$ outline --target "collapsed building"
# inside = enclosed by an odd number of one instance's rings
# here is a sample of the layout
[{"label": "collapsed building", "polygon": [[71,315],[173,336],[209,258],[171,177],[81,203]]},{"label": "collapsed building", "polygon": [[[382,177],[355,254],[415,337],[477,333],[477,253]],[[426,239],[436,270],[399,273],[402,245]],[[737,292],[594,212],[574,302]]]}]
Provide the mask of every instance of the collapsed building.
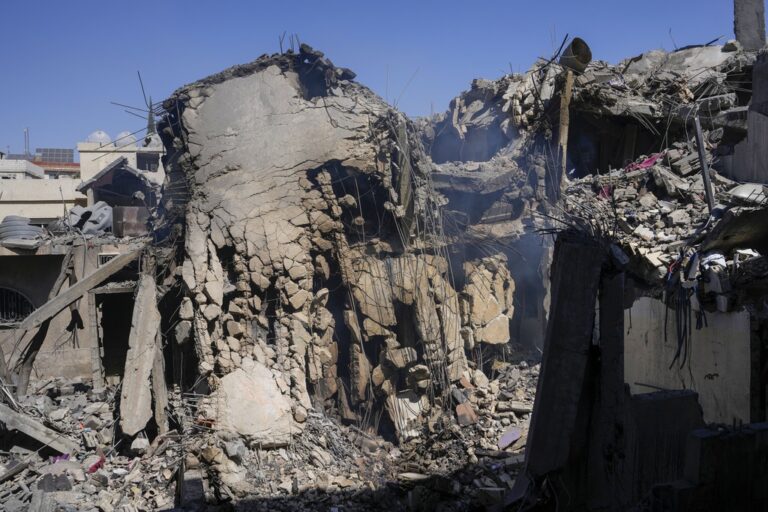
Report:
[{"label": "collapsed building", "polygon": [[[395,110],[311,46],[261,58],[182,87],[164,102],[158,133],[164,145],[164,187],[120,157],[79,186],[94,206],[62,221],[56,236],[38,234],[4,244],[0,282],[21,306],[3,310],[3,416],[11,455],[0,478],[0,501],[7,510],[42,510],[59,505],[103,510],[236,508],[249,509],[405,508],[423,510],[511,506],[580,509],[710,510],[736,503],[745,510],[766,504],[766,495],[752,484],[765,478],[766,361],[763,306],[765,179],[761,126],[764,119],[765,55],[734,42],[646,54],[615,65],[593,61],[587,44],[577,38],[550,60],[540,60],[528,73],[475,82],[441,115],[413,121]],[[122,213],[110,228],[84,229],[100,199]],[[60,454],[47,466],[38,457],[48,450]],[[13,430],[37,441],[29,451]],[[22,271],[42,281],[19,284]]]}]

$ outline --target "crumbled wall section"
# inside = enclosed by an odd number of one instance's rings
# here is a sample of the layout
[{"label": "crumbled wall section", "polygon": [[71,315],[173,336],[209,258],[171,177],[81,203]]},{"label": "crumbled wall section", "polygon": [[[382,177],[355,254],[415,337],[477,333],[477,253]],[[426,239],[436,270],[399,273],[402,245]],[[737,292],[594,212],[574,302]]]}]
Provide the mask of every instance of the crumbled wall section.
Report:
[{"label": "crumbled wall section", "polygon": [[255,364],[269,368],[281,393],[290,397],[295,423],[299,429],[310,407],[337,408],[342,419],[356,421],[358,412],[375,407],[388,410],[396,431],[401,423],[393,397],[411,391],[423,396],[431,386],[444,393],[468,371],[458,293],[451,284],[444,242],[439,238],[439,220],[420,144],[410,123],[367,89],[351,81],[352,72],[334,66],[319,53],[303,45],[301,52],[264,57],[180,89],[164,105],[167,115],[161,129],[168,153],[169,188],[189,190],[182,202],[175,196],[165,204],[169,218],[175,218],[184,234],[177,276],[186,293],[179,312],[181,337],[192,335],[200,369],[215,390],[223,376]]}]

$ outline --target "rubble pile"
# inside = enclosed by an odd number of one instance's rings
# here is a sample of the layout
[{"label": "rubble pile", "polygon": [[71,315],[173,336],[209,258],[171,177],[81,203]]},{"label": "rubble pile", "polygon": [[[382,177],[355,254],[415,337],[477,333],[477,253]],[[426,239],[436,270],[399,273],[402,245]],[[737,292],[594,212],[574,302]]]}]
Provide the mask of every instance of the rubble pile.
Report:
[{"label": "rubble pile", "polygon": [[[188,443],[187,471],[201,467],[209,477],[208,501],[231,501],[239,507],[256,510],[325,510],[333,506],[342,506],[347,510],[365,510],[379,508],[430,510],[438,503],[450,510],[491,502],[510,490],[522,462],[538,372],[535,354],[529,354],[530,359],[520,359],[523,349],[504,351],[517,359],[506,362],[495,358],[490,364],[492,381],[480,370],[472,371],[472,380],[465,379],[451,392],[455,401],[466,406],[472,417],[471,423],[445,415],[441,408],[426,406],[427,426],[423,434],[396,445],[366,433],[355,425],[343,425],[321,413],[309,411],[301,435],[295,436],[283,447],[272,449],[255,442],[244,442],[242,436],[221,430],[200,435]],[[419,501],[428,496],[433,503]]]},{"label": "rubble pile", "polygon": [[[621,436],[600,409],[634,401],[624,394],[622,323],[628,292],[662,296],[681,317],[707,308],[727,312],[736,306],[734,283],[748,275],[766,276],[765,188],[728,179],[735,149],[746,132],[747,86],[756,53],[731,43],[644,54],[617,64],[574,62],[571,46],[561,59],[540,59],[528,73],[475,81],[443,114],[412,121],[354,80],[355,75],[307,45],[231,68],[178,89],[166,102],[158,131],[164,145],[166,178],[160,207],[127,213],[100,202],[76,211],[58,226],[73,246],[49,252],[64,258],[48,298],[16,326],[27,347],[0,369],[5,451],[0,456],[0,506],[5,510],[252,510],[460,510],[505,504],[512,490],[563,465],[568,452],[538,448],[535,474],[525,467],[524,451],[537,437],[570,449],[576,439],[577,407],[599,414],[600,428]],[[70,321],[67,332],[82,330],[81,307],[94,341],[88,345],[93,380],[31,382],[32,366],[52,318]],[[120,350],[106,355],[111,306],[131,303]],[[549,397],[543,415],[565,414],[564,427],[532,425],[535,393]],[[558,290],[548,284],[554,242],[545,235],[564,232],[560,250],[573,259],[555,269]],[[120,250],[106,246],[119,239],[106,233],[115,221],[153,236],[129,238]],[[546,388],[539,383],[542,353],[548,350],[549,376]],[[599,407],[580,398],[602,385]],[[543,340],[554,294],[561,302]],[[91,261],[90,273],[76,273],[75,258]],[[600,349],[600,380],[587,373]],[[563,392],[558,379],[572,378],[579,385]],[[689,393],[680,403],[697,404]]]},{"label": "rubble pile", "polygon": [[[508,341],[515,286],[501,254],[476,262],[468,261],[465,270],[468,286],[462,292],[456,289],[426,159],[410,122],[365,88],[351,81],[352,72],[336,67],[320,53],[303,44],[301,50],[260,59],[183,88],[164,104],[169,116],[162,131],[169,154],[169,176],[182,175],[190,190],[187,203],[167,205],[183,212],[184,256],[175,272],[186,296],[180,306],[176,341],[183,345],[190,337],[202,372],[213,390],[211,420],[262,445],[283,446],[302,429],[310,410],[335,410],[342,420],[371,429],[371,420],[386,411],[386,430],[403,440],[417,435],[430,396],[449,395],[449,386],[468,374],[467,351],[479,344],[501,344]],[[270,407],[259,414],[237,408],[240,399]],[[274,118],[284,118],[286,123],[274,125]],[[249,110],[234,108],[247,101]]]},{"label": "rubble pile", "polygon": [[418,501],[428,496],[453,510],[492,501],[510,489],[522,462],[538,373],[537,355],[520,358],[523,349],[504,351],[511,359],[490,361],[492,380],[479,369],[453,389],[453,398],[472,412],[472,424],[446,416],[439,407],[428,409],[429,422],[424,434],[396,446],[353,425],[344,425],[320,412],[308,411],[301,433],[276,450],[223,429],[209,429],[212,424],[202,412],[211,398],[174,392],[169,399],[177,428],[152,439],[140,435],[129,444],[119,434],[116,408],[117,388],[94,392],[86,382],[54,380],[19,402],[17,414],[51,432],[50,443],[33,452],[23,441],[2,456],[0,504],[9,511],[66,509],[87,511],[172,510],[182,488],[181,502],[194,509],[205,503],[234,503],[249,510],[326,510],[331,506],[343,506],[348,510],[366,510],[387,504],[395,509],[427,510],[433,505]]},{"label": "rubble pile", "polygon": [[[709,225],[710,215],[705,199],[704,184],[700,174],[683,174],[675,164],[684,158],[669,162],[671,158],[685,152],[679,148],[645,157],[627,168],[605,175],[591,176],[569,183],[565,193],[564,207],[569,217],[580,224],[612,235],[631,259],[634,273],[652,284],[664,278],[670,265],[676,260],[681,249],[699,242],[705,228]],[[714,193],[720,213],[733,202],[730,192],[739,185],[713,171],[712,176]]]},{"label": "rubble pile", "polygon": [[626,258],[627,268],[646,294],[663,296],[670,301],[675,297],[675,291],[678,286],[694,289],[690,299],[693,310],[699,312],[705,304],[709,310],[725,312],[737,309],[743,301],[734,299],[737,294],[731,283],[757,277],[754,268],[760,266],[766,248],[761,239],[762,230],[754,226],[747,228],[745,218],[759,223],[765,204],[764,186],[759,184],[739,184],[711,170],[714,209],[710,213],[706,200],[705,186],[701,173],[688,172],[679,164],[697,153],[679,142],[674,149],[644,157],[622,170],[569,182],[563,203],[564,223],[597,236],[609,236],[621,249]]},{"label": "rubble pile", "polygon": [[[757,58],[757,52],[743,51],[738,42],[732,41],[723,46],[695,46],[671,52],[655,50],[613,65],[600,61],[592,62],[573,78],[571,106],[573,110],[568,145],[576,149],[569,152],[567,170],[570,177],[623,168],[643,153],[651,154],[672,146],[675,141],[687,141],[692,117],[697,114],[706,129],[725,128],[727,144],[720,149],[733,152],[733,142],[744,138],[747,126],[747,106],[750,96],[751,72]],[[537,61],[525,74],[508,74],[495,81],[475,80],[470,89],[452,101],[448,111],[417,123],[425,147],[435,163],[458,162],[485,162],[504,157],[513,159],[519,167],[526,170],[533,190],[549,189],[551,199],[553,182],[544,183],[557,164],[549,146],[557,137],[558,114],[567,68],[553,59]],[[694,172],[692,162],[686,161],[679,164],[685,171]],[[450,155],[444,148],[454,148]]]},{"label": "rubble pile", "polygon": [[40,442],[33,446],[19,434],[15,434],[13,447],[0,455],[0,508],[5,511],[81,510],[85,511],[160,510],[173,508],[180,462],[187,450],[183,446],[184,440],[175,430],[156,437],[151,442],[144,436],[137,437],[127,447],[118,434],[115,400],[119,390],[111,388],[95,392],[88,382],[58,379],[50,381],[16,404],[16,410],[4,411],[3,420]]}]

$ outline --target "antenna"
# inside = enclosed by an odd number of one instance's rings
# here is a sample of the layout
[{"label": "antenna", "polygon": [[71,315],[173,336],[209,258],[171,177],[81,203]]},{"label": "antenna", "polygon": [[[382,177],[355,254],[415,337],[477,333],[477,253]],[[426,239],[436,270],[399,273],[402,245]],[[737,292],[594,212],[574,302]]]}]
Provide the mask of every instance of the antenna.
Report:
[{"label": "antenna", "polygon": [[137,73],[141,88],[142,93],[146,107],[148,111],[147,120],[147,132],[145,138],[145,144],[149,144],[150,136],[156,133],[156,128],[155,123],[154,114],[151,97],[147,98],[142,78],[140,73],[137,69]]},{"label": "antenna", "polygon": [[148,97],[140,71],[137,70],[137,75],[144,103],[146,108],[141,108],[113,101],[109,102],[114,105],[123,108],[126,113],[146,120],[146,126],[131,133],[131,135],[136,134],[142,131],[146,131],[144,138],[144,147],[148,147],[152,140],[152,135],[156,135],[156,124],[155,117],[156,113],[151,96]]}]

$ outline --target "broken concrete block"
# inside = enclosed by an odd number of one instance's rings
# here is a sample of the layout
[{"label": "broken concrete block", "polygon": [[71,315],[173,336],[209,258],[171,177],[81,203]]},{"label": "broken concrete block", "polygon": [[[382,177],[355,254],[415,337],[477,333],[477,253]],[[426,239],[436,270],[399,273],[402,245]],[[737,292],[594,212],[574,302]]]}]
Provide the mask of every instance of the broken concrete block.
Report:
[{"label": "broken concrete block", "polygon": [[191,321],[194,317],[194,312],[192,302],[189,297],[183,297],[179,310],[179,318],[182,320],[189,320]]},{"label": "broken concrete block", "polygon": [[150,376],[154,362],[157,335],[160,325],[160,316],[157,306],[157,297],[154,277],[143,273],[139,280],[138,291],[135,300],[129,342],[121,391],[120,412],[120,427],[126,435],[133,436],[144,429],[153,413]]},{"label": "broken concrete block", "polygon": [[368,337],[373,336],[382,336],[387,337],[392,335],[391,331],[377,323],[369,318],[365,318],[363,321],[363,329],[365,333]]},{"label": "broken concrete block", "polygon": [[478,329],[475,334],[476,341],[491,344],[503,344],[508,342],[510,338],[509,327],[510,319],[505,315],[499,315],[486,325]]},{"label": "broken concrete block", "polygon": [[641,225],[636,227],[633,233],[637,236],[646,241],[652,241],[655,237],[654,232],[645,226]]},{"label": "broken concrete block", "polygon": [[[223,283],[219,281],[207,281],[203,287],[203,290],[205,294],[211,302],[221,307],[223,300]],[[209,271],[209,275],[211,274]]]},{"label": "broken concrete block", "polygon": [[203,309],[203,315],[206,320],[211,321],[217,318],[221,315],[221,309],[218,305],[214,304],[207,304]]},{"label": "broken concrete block", "polygon": [[473,424],[478,421],[478,417],[472,406],[470,402],[467,401],[456,405],[456,414],[459,425],[465,426]]},{"label": "broken concrete block", "polygon": [[386,402],[387,411],[397,431],[399,437],[404,440],[410,439],[418,436],[421,425],[420,417],[425,404],[425,397],[422,395],[421,397],[411,390],[388,396]]},{"label": "broken concrete block", "polygon": [[37,483],[37,489],[46,493],[62,491],[69,491],[73,489],[72,483],[66,475],[62,474],[55,475],[47,472]]},{"label": "broken concrete block", "polygon": [[207,446],[199,453],[204,461],[209,464],[220,464],[224,462],[224,456],[222,450],[216,446]]},{"label": "broken concrete block", "polygon": [[415,349],[411,347],[400,348],[387,350],[384,355],[384,359],[396,368],[400,369],[416,363],[417,359],[417,353]]},{"label": "broken concrete block", "polygon": [[241,347],[241,345],[240,341],[236,338],[233,337],[229,337],[226,339],[229,350],[233,352],[239,352]]},{"label": "broken concrete block", "polygon": [[297,310],[302,308],[304,305],[311,297],[310,293],[305,290],[299,290],[290,297],[289,301],[292,307]]},{"label": "broken concrete block", "polygon": [[229,336],[237,338],[241,337],[243,334],[243,330],[242,326],[239,322],[232,320],[226,321],[226,329]]},{"label": "broken concrete block", "polygon": [[490,382],[486,375],[480,369],[476,369],[472,374],[473,380],[475,385],[479,388],[484,389],[489,386]]},{"label": "broken concrete block", "polygon": [[690,216],[686,210],[678,209],[671,212],[667,217],[669,224],[675,226],[686,226],[690,224],[691,220]]},{"label": "broken concrete block", "polygon": [[307,420],[308,416],[308,412],[307,411],[303,406],[299,405],[295,407],[294,414],[294,419],[299,423],[303,423]]},{"label": "broken concrete block", "polygon": [[190,338],[192,330],[192,322],[188,320],[183,320],[178,323],[174,329],[174,336],[177,343],[182,344],[186,343]]},{"label": "broken concrete block", "polygon": [[230,459],[239,464],[241,464],[245,459],[247,452],[247,448],[241,439],[236,439],[231,441],[224,443],[224,450],[227,456]]},{"label": "broken concrete block", "polygon": [[135,438],[132,442],[130,446],[132,451],[137,454],[140,455],[144,454],[149,448],[150,444],[148,438],[141,436]]},{"label": "broken concrete block", "polygon": [[290,398],[281,393],[271,371],[261,363],[255,362],[248,371],[241,369],[236,369],[222,378],[219,387],[211,396],[211,403],[216,404],[214,409],[208,412],[216,419],[219,429],[243,436],[248,442],[265,447],[279,447],[289,443],[292,434],[300,432],[301,428],[294,422]]}]

